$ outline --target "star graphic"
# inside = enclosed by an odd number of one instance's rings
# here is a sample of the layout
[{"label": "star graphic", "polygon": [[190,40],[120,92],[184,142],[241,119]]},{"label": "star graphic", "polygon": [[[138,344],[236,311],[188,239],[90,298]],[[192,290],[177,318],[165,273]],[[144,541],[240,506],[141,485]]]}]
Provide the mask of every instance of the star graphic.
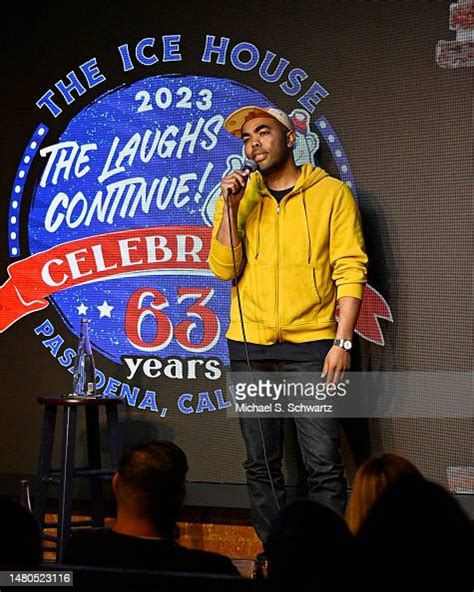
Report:
[{"label": "star graphic", "polygon": [[100,314],[100,318],[106,317],[111,318],[111,312],[114,308],[115,307],[109,305],[105,299],[103,303],[103,304],[96,307],[99,310]]},{"label": "star graphic", "polygon": [[86,315],[88,308],[88,307],[83,304],[85,303],[81,303],[81,305],[77,307],[78,313],[80,315]]}]

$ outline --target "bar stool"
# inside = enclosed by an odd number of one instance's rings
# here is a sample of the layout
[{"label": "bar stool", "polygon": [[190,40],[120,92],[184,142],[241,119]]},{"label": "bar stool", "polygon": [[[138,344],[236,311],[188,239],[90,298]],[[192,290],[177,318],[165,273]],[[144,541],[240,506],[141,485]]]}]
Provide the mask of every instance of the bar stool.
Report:
[{"label": "bar stool", "polygon": [[[91,525],[95,527],[105,526],[104,502],[102,487],[102,480],[111,479],[117,468],[121,452],[121,444],[119,428],[118,406],[122,399],[95,397],[78,397],[74,398],[56,397],[38,398],[38,403],[44,406],[43,424],[37,477],[35,503],[35,514],[41,529],[57,527],[57,536],[43,535],[43,539],[54,542],[56,546],[56,563],[62,564],[64,546],[71,529],[71,518],[74,477],[85,477],[89,479],[91,508],[91,521],[74,522],[74,526]],[[79,408],[85,409],[87,440],[87,466],[75,466],[75,457],[77,414]],[[103,469],[101,462],[99,408],[105,409],[106,417],[108,442],[112,466]],[[58,407],[63,409],[62,423],[61,468],[51,467],[54,444],[56,423]],[[59,485],[58,504],[58,522],[46,523],[45,516],[49,485]]]}]

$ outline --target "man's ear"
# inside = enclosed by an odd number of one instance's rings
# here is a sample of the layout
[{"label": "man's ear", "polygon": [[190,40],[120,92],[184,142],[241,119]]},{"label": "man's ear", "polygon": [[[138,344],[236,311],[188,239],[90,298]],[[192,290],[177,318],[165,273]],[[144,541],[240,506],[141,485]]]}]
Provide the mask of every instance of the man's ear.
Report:
[{"label": "man's ear", "polygon": [[288,148],[293,148],[296,142],[296,132],[294,131],[291,131],[287,132],[287,144]]}]

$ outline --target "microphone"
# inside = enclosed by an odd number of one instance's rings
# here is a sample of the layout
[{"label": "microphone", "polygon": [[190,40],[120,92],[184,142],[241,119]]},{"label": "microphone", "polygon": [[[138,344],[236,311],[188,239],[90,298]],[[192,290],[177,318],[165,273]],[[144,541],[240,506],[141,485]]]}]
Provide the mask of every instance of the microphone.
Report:
[{"label": "microphone", "polygon": [[258,166],[256,162],[254,160],[250,159],[246,159],[243,164],[242,169],[241,167],[241,172],[247,172],[249,175],[254,172],[258,170]]},{"label": "microphone", "polygon": [[[247,176],[246,181],[247,183],[248,176],[252,173],[258,170],[258,166],[256,162],[254,160],[250,159],[246,159],[243,164],[241,168],[240,167],[239,172],[243,173],[247,173]],[[229,197],[232,193],[232,189],[228,187],[227,194]]]}]

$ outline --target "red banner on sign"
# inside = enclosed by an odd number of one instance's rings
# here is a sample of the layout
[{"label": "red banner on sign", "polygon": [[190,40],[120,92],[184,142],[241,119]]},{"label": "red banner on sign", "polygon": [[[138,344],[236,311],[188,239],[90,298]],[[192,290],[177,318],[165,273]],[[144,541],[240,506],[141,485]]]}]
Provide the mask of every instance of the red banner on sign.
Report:
[{"label": "red banner on sign", "polygon": [[[4,331],[22,317],[47,307],[49,303],[45,298],[56,292],[86,283],[99,281],[112,277],[135,274],[152,270],[208,270],[208,257],[212,228],[203,226],[157,226],[109,233],[67,242],[14,263],[8,267],[9,278],[0,288],[0,332]],[[389,306],[380,294],[370,286],[366,286],[356,331],[365,339],[384,346],[384,338],[379,323],[379,318],[393,321]]]},{"label": "red banner on sign", "polygon": [[86,283],[100,281],[113,276],[129,275],[152,270],[208,270],[207,258],[209,251],[212,228],[203,226],[160,226],[148,228],[134,229],[93,236],[65,243],[11,264],[8,268],[9,278],[0,288],[0,333],[24,316],[47,307],[49,302],[45,298],[56,292]]},{"label": "red banner on sign", "polygon": [[379,322],[380,318],[393,322],[392,314],[389,306],[385,300],[375,289],[366,284],[363,299],[356,328],[356,332],[362,337],[367,340],[382,346],[386,344],[384,338]]}]

